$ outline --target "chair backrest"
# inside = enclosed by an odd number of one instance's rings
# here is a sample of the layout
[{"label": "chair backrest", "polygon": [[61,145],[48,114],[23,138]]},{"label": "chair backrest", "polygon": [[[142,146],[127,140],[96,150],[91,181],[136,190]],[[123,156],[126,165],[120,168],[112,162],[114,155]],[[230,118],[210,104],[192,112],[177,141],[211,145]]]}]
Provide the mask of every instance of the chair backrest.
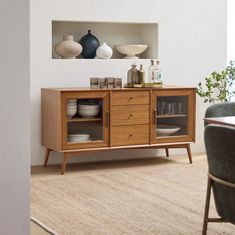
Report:
[{"label": "chair backrest", "polygon": [[214,104],[208,107],[205,114],[205,118],[210,117],[216,117],[231,116],[235,116],[235,102],[228,102],[224,103]]},{"label": "chair backrest", "polygon": [[[230,182],[235,183],[235,128],[224,126],[219,125],[215,125],[209,124],[205,129],[205,133],[204,137],[209,168],[209,172],[213,175],[226,181]],[[212,188],[213,188],[214,195],[216,207],[218,214],[223,218],[234,224],[235,224],[235,189],[213,182]]]}]

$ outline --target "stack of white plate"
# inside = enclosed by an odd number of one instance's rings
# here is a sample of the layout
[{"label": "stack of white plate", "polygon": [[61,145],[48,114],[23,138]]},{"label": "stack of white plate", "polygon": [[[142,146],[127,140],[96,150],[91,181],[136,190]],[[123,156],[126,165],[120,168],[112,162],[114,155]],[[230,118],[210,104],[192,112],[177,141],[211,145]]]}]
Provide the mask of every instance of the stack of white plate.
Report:
[{"label": "stack of white plate", "polygon": [[68,99],[67,102],[67,115],[70,119],[71,118],[77,113],[77,99]]},{"label": "stack of white plate", "polygon": [[85,118],[91,118],[97,116],[99,112],[99,105],[97,104],[79,104],[78,107],[78,111],[79,115]]},{"label": "stack of white plate", "polygon": [[84,142],[91,141],[90,136],[89,134],[80,134],[74,133],[72,134],[68,134],[68,141],[71,142]]}]

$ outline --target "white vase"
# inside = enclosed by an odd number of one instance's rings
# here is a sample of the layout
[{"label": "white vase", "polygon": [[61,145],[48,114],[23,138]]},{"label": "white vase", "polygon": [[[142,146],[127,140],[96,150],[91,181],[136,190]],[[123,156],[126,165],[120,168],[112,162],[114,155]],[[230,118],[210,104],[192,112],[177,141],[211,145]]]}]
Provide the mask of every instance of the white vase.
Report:
[{"label": "white vase", "polygon": [[73,35],[67,35],[63,37],[63,41],[59,42],[55,47],[55,52],[63,58],[61,59],[74,59],[81,54],[82,50],[82,46],[78,43],[73,40]]},{"label": "white vase", "polygon": [[96,52],[96,56],[101,59],[108,59],[112,57],[113,52],[111,47],[106,44],[106,43],[105,41],[102,45],[97,48]]}]

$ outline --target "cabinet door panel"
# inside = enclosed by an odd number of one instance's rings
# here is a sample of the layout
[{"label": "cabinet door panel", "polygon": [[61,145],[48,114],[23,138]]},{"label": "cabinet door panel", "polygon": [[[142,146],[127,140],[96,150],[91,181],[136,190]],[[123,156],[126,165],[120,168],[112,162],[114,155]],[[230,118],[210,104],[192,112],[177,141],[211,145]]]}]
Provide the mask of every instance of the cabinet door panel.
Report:
[{"label": "cabinet door panel", "polygon": [[152,95],[152,127],[151,129],[152,143],[166,143],[175,142],[194,141],[195,137],[195,89],[178,89],[176,90],[170,90],[154,91]]},{"label": "cabinet door panel", "polygon": [[62,134],[62,145],[63,149],[89,148],[98,147],[102,147],[109,146],[109,93],[104,91],[100,92],[66,92],[62,93]]},{"label": "cabinet door panel", "polygon": [[130,125],[145,124],[149,124],[149,105],[129,105],[125,106],[112,106],[111,120],[111,124],[112,126],[119,125]]}]

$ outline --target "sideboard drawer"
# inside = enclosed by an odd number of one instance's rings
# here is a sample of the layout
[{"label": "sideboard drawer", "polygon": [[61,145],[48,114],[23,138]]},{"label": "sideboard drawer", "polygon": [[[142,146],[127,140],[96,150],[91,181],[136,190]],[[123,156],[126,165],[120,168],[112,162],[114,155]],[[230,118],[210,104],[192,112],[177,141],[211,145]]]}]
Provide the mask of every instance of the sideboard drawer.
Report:
[{"label": "sideboard drawer", "polygon": [[112,129],[112,136],[111,138],[112,142],[112,146],[130,145],[145,144],[149,144],[149,125],[139,125],[133,126],[129,125],[131,126],[113,126]]},{"label": "sideboard drawer", "polygon": [[119,125],[130,125],[145,124],[149,124],[149,105],[128,105],[124,106],[112,106],[111,115],[111,124],[112,126]]},{"label": "sideboard drawer", "polygon": [[112,93],[112,105],[125,105],[142,104],[149,104],[149,91],[115,91],[113,92]]}]

